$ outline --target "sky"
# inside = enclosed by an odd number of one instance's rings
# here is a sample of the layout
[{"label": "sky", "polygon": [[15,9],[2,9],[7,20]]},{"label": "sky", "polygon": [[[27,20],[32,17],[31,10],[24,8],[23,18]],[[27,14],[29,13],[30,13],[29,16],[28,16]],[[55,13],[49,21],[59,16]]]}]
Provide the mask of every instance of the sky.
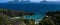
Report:
[{"label": "sky", "polygon": [[[12,1],[14,0],[0,0],[0,3],[5,2]],[[41,0],[29,0],[32,2],[39,2],[43,0]],[[56,2],[60,1],[60,0],[46,0],[51,2],[52,1]]]}]

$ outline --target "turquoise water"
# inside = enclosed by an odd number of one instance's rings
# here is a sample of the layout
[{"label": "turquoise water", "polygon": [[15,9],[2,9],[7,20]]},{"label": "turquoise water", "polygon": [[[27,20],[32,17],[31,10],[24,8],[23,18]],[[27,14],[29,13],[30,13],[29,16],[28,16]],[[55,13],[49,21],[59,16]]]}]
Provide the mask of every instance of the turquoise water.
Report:
[{"label": "turquoise water", "polygon": [[41,14],[34,14],[36,15],[29,16],[29,15],[23,17],[26,19],[41,19],[45,16]]}]

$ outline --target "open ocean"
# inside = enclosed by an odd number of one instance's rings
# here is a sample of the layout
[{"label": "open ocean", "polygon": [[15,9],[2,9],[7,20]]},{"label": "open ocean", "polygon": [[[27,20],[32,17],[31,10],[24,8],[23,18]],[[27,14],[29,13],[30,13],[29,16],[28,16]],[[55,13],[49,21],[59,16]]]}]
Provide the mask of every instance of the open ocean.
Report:
[{"label": "open ocean", "polygon": [[[27,4],[29,3],[20,3],[14,4],[16,3],[12,4],[6,3],[4,4],[0,4],[0,8],[4,8],[14,10],[23,10],[27,12],[31,12],[31,11],[35,13],[36,14],[32,16],[32,18],[37,19],[42,19],[44,17],[45,13],[43,12],[51,11],[55,11],[60,10],[60,4],[37,4],[33,3],[35,4],[31,3]],[[29,18],[31,17],[27,17],[25,18]]]}]

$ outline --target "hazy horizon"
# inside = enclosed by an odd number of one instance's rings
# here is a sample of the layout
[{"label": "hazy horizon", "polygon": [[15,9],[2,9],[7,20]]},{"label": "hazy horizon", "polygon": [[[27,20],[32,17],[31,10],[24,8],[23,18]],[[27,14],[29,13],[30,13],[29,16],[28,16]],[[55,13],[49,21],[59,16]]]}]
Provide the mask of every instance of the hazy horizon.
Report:
[{"label": "hazy horizon", "polygon": [[[15,1],[13,0],[0,0],[0,3],[6,3],[4,2]],[[60,0],[47,0],[45,1],[52,2],[60,2]],[[42,0],[29,0],[32,2],[40,2],[44,0]],[[21,0],[19,0],[19,1],[20,1]]]}]

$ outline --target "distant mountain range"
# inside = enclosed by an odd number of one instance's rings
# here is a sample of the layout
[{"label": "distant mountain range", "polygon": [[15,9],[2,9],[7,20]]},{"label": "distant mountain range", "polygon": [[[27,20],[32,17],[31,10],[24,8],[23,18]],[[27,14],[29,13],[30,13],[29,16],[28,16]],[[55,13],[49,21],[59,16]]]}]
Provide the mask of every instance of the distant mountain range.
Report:
[{"label": "distant mountain range", "polygon": [[[60,2],[51,2],[45,1],[41,1],[40,4],[60,4]],[[6,3],[34,3],[32,2],[26,2],[28,1],[24,2],[19,2],[11,1]]]},{"label": "distant mountain range", "polygon": [[[60,2],[52,2],[46,1],[42,1],[37,4],[60,4]],[[10,1],[5,3],[14,3],[12,4],[19,3],[34,3],[36,2],[31,2],[25,1],[21,2],[21,1],[16,2],[14,1]]]},{"label": "distant mountain range", "polygon": [[60,2],[54,2],[43,1],[39,3],[43,4],[60,4]]}]

